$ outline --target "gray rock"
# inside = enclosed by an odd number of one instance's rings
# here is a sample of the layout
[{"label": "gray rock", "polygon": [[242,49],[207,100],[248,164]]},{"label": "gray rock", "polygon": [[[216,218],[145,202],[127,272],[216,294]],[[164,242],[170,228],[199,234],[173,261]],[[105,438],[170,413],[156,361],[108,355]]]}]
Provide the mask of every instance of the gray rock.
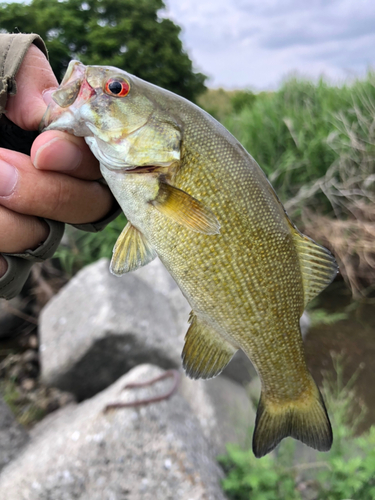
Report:
[{"label": "gray rock", "polygon": [[13,414],[4,400],[0,396],[0,470],[6,465],[19,453],[21,449],[28,441],[28,434],[22,426],[18,424]]},{"label": "gray rock", "polygon": [[[164,368],[179,367],[184,335],[187,329],[188,308],[184,302],[171,301],[171,297],[183,296],[162,266],[158,261],[137,272],[125,274],[121,279],[110,274],[108,260],[103,259],[79,272],[47,305],[41,314],[40,325],[42,379],[45,383],[73,393],[80,399],[89,397],[108,386],[119,377],[138,364],[148,362]],[[158,277],[153,281],[152,273]],[[168,278],[172,282],[166,286]]]},{"label": "gray rock", "polygon": [[238,350],[231,361],[223,371],[222,374],[226,377],[231,379],[240,384],[245,384],[251,381],[255,377],[257,376],[257,372],[252,364],[249,359],[242,350]]},{"label": "gray rock", "polygon": [[226,500],[219,487],[221,470],[216,464],[209,446],[187,402],[178,393],[167,401],[136,408],[121,408],[103,414],[103,409],[107,404],[117,400],[129,401],[158,394],[166,389],[171,382],[167,380],[146,388],[121,391],[125,383],[144,381],[162,372],[159,368],[144,365],[136,368],[103,392],[77,406],[72,405],[49,417],[36,427],[31,441],[21,456],[4,469],[0,479],[0,497],[9,500],[218,500]]},{"label": "gray rock", "polygon": [[304,312],[300,319],[300,323],[302,338],[305,339],[309,331],[311,323],[310,317],[306,311],[304,311]]},{"label": "gray rock", "polygon": [[255,421],[255,411],[245,388],[222,375],[210,380],[191,380],[183,375],[181,382],[179,391],[188,402],[199,421],[204,434],[212,445],[216,455],[226,452],[226,443],[236,443],[241,445],[250,444],[249,440],[250,436],[249,431],[250,427],[254,425]]}]

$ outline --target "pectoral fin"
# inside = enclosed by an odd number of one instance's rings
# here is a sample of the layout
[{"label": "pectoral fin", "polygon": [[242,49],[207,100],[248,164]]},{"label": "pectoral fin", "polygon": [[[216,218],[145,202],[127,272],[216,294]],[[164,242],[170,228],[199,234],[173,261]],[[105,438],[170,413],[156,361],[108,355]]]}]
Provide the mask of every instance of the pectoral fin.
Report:
[{"label": "pectoral fin", "polygon": [[292,231],[293,237],[298,253],[302,274],[304,293],[304,307],[309,302],[331,283],[337,274],[338,270],[338,266],[334,257],[329,250],[324,247],[319,245],[310,238],[302,234],[292,225]]},{"label": "pectoral fin", "polygon": [[142,233],[135,228],[129,221],[118,238],[113,250],[113,254],[110,266],[110,271],[114,274],[118,276],[137,269],[151,262],[157,255],[155,251],[148,242]]},{"label": "pectoral fin", "polygon": [[232,345],[219,334],[211,327],[201,320],[192,312],[189,321],[191,325],[185,337],[185,343],[182,354],[183,367],[190,378],[196,379],[201,378],[206,379],[214,377],[220,373],[228,364],[238,349]]},{"label": "pectoral fin", "polygon": [[204,204],[194,198],[187,193],[175,187],[163,182],[160,186],[159,192],[155,200],[151,202],[154,207],[165,216],[170,218],[176,222],[194,231],[204,234],[211,235],[220,233],[220,225],[216,217],[211,210],[204,206]]}]

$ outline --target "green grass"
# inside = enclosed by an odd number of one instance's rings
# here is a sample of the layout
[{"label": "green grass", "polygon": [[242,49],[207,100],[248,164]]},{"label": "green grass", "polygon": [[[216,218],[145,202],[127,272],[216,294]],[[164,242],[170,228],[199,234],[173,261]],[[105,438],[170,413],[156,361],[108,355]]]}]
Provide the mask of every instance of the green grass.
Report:
[{"label": "green grass", "polygon": [[[372,155],[371,169],[375,173],[374,144],[370,138],[374,137],[375,99],[375,75],[369,72],[366,78],[341,87],[332,86],[322,79],[316,83],[306,80],[293,78],[286,81],[277,92],[254,95],[249,91],[239,91],[225,94],[223,90],[209,91],[200,98],[199,104],[208,111],[213,113],[253,156],[268,176],[283,201],[295,196],[302,187],[310,184],[324,176],[332,165],[340,158],[351,156],[354,163],[358,163],[364,153],[359,154],[352,142],[353,135],[357,136],[365,150]],[[322,193],[315,193],[314,202],[319,201],[323,206],[327,203]]]},{"label": "green grass", "polygon": [[22,394],[15,381],[8,379],[7,380],[3,379],[0,383],[0,393],[20,424],[26,427],[30,427],[39,421],[43,419],[46,414],[46,410],[40,407],[37,402]]},{"label": "green grass", "polygon": [[81,268],[103,257],[111,258],[112,254],[112,250],[118,237],[125,226],[127,222],[126,217],[122,214],[109,224],[101,231],[97,233],[89,233],[80,231],[70,226],[67,226],[64,238],[64,244],[61,244],[55,254],[55,257],[59,260],[61,268],[71,277]]}]

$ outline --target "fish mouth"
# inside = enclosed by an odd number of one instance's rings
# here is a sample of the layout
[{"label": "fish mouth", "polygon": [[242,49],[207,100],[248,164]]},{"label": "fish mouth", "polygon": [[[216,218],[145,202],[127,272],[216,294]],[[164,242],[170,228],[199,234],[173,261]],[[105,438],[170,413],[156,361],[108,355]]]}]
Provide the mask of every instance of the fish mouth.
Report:
[{"label": "fish mouth", "polygon": [[154,165],[139,166],[119,168],[111,168],[107,165],[106,164],[106,168],[111,171],[120,174],[144,174],[156,172],[163,172],[167,167],[166,166]]},{"label": "fish mouth", "polygon": [[144,166],[136,167],[129,169],[124,169],[122,173],[133,174],[150,173],[155,171],[156,170],[164,168],[167,168],[155,165],[150,165],[148,166]]}]

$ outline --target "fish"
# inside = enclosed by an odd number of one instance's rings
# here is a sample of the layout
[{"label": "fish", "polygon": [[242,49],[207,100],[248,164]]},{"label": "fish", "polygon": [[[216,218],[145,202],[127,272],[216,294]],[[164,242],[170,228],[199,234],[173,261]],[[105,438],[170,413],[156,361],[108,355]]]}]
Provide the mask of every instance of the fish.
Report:
[{"label": "fish", "polygon": [[273,450],[283,438],[290,436],[320,451],[330,450],[332,443],[332,429],[322,396],[306,365],[299,320],[307,304],[332,282],[338,271],[334,255],[299,231],[291,221],[265,174],[245,148],[215,119],[196,105],[177,95],[114,67],[84,65],[77,61],[71,61],[60,86],[54,93],[41,125],[41,130],[61,130],[84,138],[99,162],[102,175],[126,216],[128,221],[114,246],[110,269],[117,277],[145,265],[158,256],[176,282],[192,308],[182,354],[182,363],[187,375],[193,379],[209,379],[220,374],[240,348],[247,355],[260,375],[261,389],[253,437],[253,452],[258,459]]}]

